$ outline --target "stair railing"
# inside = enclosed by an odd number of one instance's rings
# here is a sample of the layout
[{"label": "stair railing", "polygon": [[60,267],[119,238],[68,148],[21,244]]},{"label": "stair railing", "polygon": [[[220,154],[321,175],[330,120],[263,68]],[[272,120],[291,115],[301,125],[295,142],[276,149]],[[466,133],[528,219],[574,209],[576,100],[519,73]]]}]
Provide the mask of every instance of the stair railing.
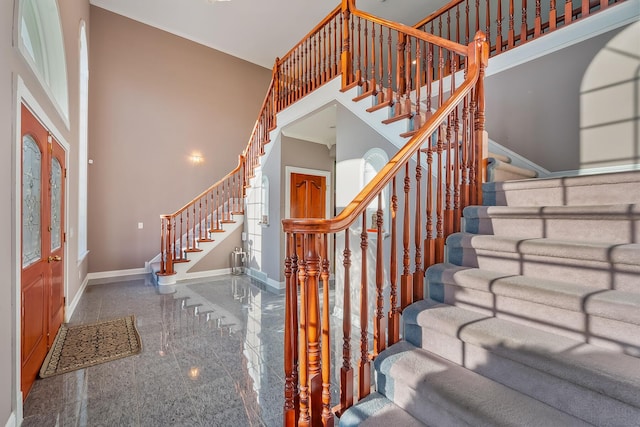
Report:
[{"label": "stair railing", "polygon": [[240,156],[237,167],[228,174],[173,214],[161,216],[161,255],[159,276],[165,276],[175,274],[174,263],[188,262],[188,253],[202,251],[198,246],[199,242],[212,242],[214,233],[224,231],[221,224],[233,222],[233,214],[242,214],[244,207],[246,158],[244,154]]},{"label": "stair railing", "polygon": [[[351,56],[342,55],[343,87],[359,85],[362,92],[382,102],[388,101],[395,107],[399,100],[407,105],[406,114],[419,115],[408,111],[408,103],[421,105],[419,88],[427,85],[429,107],[424,117],[424,123],[407,143],[336,217],[329,219],[283,219],[286,247],[284,270],[286,287],[284,353],[285,381],[284,426],[334,425],[334,416],[353,405],[356,394],[360,400],[371,392],[371,362],[379,352],[400,339],[400,313],[410,303],[424,297],[424,271],[430,265],[443,261],[445,237],[458,230],[462,209],[467,205],[481,202],[481,185],[484,178],[487,140],[484,130],[484,72],[488,59],[488,46],[481,32],[466,47],[402,25],[379,19],[355,9],[351,0],[343,1],[343,46],[353,47]],[[331,273],[342,287],[343,335],[330,328],[329,281]],[[352,316],[359,317],[360,348],[351,354]],[[331,395],[334,366],[339,368],[339,404],[332,408]],[[342,341],[342,360],[331,360],[331,341]],[[380,54],[380,38],[390,40],[398,55],[394,58],[390,49]],[[370,227],[368,210],[373,207],[375,221]],[[385,224],[384,208],[390,209],[390,223]],[[389,206],[384,206],[383,193],[391,194]],[[369,324],[373,329],[373,343],[369,342]],[[335,251],[335,265],[331,264],[330,251]],[[368,275],[370,257],[375,272]],[[422,172],[424,156],[427,164],[426,174]],[[359,282],[359,289],[352,289],[351,282]],[[380,69],[389,71],[386,79]],[[458,63],[465,65],[458,74]],[[360,241],[351,243],[352,235]]]},{"label": "stair railing", "polygon": [[460,43],[466,44],[477,31],[483,31],[490,42],[490,57],[514,48],[550,32],[596,13],[625,0],[453,0],[415,25],[420,30]]},{"label": "stair railing", "polygon": [[170,276],[176,274],[174,264],[189,261],[187,253],[200,251],[199,242],[211,241],[210,233],[222,231],[221,224],[232,220],[232,213],[242,213],[245,190],[260,163],[260,158],[265,152],[265,145],[270,142],[270,132],[276,128],[276,114],[341,73],[340,57],[342,26],[342,9],[339,5],[281,59],[276,59],[271,81],[247,145],[242,154],[237,167],[219,181],[172,214],[161,215],[161,240],[159,276]]}]

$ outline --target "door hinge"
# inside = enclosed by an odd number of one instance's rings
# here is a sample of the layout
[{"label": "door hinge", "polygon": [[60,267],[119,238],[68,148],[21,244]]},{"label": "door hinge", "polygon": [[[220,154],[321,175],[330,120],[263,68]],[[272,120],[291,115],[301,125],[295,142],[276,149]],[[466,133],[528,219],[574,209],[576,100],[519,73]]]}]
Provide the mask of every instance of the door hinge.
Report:
[{"label": "door hinge", "polygon": [[67,168],[65,168],[64,171],[64,178],[67,178]]},{"label": "door hinge", "polygon": [[63,243],[66,243],[66,232],[64,232],[63,235]]}]

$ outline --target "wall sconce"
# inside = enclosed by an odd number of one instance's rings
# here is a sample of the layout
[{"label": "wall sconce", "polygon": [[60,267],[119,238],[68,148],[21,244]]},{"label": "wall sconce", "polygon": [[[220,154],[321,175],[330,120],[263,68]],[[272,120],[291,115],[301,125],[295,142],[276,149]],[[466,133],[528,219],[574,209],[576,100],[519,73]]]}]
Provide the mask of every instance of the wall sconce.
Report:
[{"label": "wall sconce", "polygon": [[193,153],[189,158],[192,164],[196,165],[200,164],[204,162],[204,160],[203,156],[199,153]]}]

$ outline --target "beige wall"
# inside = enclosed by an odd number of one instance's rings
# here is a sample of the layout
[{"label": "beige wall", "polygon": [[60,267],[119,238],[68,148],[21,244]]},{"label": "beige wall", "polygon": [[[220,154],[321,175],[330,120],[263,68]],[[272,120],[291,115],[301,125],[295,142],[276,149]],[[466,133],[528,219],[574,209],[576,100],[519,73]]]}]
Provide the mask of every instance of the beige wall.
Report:
[{"label": "beige wall", "polygon": [[20,154],[20,144],[19,129],[16,125],[18,106],[17,97],[18,79],[22,80],[26,89],[33,98],[30,106],[39,114],[39,118],[55,132],[55,136],[68,144],[67,211],[67,243],[66,247],[67,305],[73,301],[86,275],[86,262],[79,262],[77,248],[78,175],[77,171],[79,72],[79,48],[78,37],[81,19],[89,25],[89,0],[72,0],[58,1],[61,17],[67,68],[69,103],[69,128],[64,122],[18,50],[15,21],[19,1],[0,1],[0,200],[6,201],[0,211],[0,240],[4,246],[0,260],[1,281],[0,292],[0,345],[0,425],[4,425],[17,410],[16,392],[20,382],[16,375],[17,338],[15,332],[19,330],[19,306],[17,298],[20,287],[20,259],[16,254],[19,250],[20,241],[19,204],[19,195],[15,194],[17,179],[16,159]]},{"label": "beige wall", "polygon": [[[233,168],[248,140],[271,77],[271,71],[96,7],[91,7],[91,26],[89,156],[94,162],[89,168],[89,271],[93,272],[140,268],[159,252],[159,215],[174,212]],[[202,165],[192,165],[187,157],[197,150],[204,158]],[[143,229],[138,229],[138,222],[143,222]]]}]

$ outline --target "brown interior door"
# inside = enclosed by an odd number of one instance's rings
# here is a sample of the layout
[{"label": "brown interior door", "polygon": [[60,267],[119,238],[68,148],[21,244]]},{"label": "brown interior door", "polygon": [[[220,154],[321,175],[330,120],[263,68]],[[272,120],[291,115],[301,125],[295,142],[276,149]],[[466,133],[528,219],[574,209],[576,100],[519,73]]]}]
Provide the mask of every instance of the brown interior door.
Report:
[{"label": "brown interior door", "polygon": [[[326,196],[326,178],[322,176],[305,174],[291,173],[291,178],[290,186],[291,190],[290,211],[291,218],[325,218],[326,208],[325,198]],[[302,236],[296,236],[296,251],[299,258],[301,258],[302,252]]]},{"label": "brown interior door", "polygon": [[32,113],[23,105],[21,109],[22,160],[21,195],[21,261],[22,265],[21,280],[21,388],[24,399],[28,394],[49,348],[64,317],[64,280],[63,276],[64,234],[64,190],[65,174],[64,151]]}]

